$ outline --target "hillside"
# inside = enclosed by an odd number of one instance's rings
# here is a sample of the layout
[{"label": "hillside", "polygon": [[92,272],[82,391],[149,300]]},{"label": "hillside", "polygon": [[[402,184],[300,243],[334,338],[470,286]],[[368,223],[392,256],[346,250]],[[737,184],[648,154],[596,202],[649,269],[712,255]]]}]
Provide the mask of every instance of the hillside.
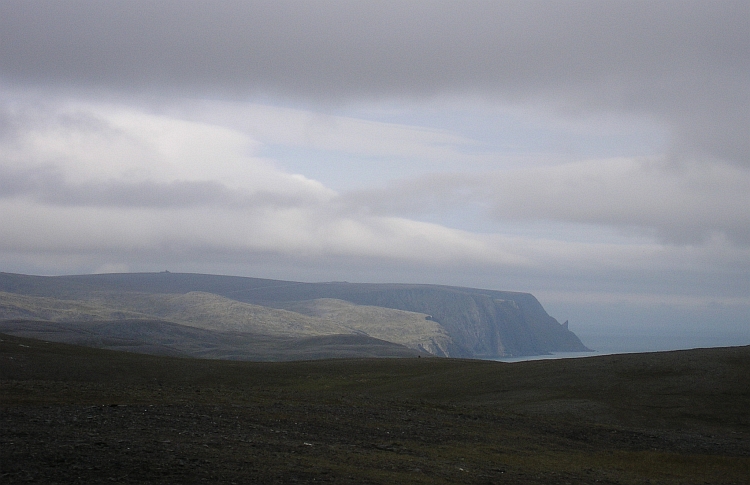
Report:
[{"label": "hillside", "polygon": [[443,327],[427,315],[423,313],[404,311],[379,306],[359,305],[342,300],[327,298],[308,300],[288,303],[284,306],[292,311],[334,322],[342,326],[373,337],[386,340],[430,353],[434,355],[443,356],[447,355],[452,344],[452,340]]},{"label": "hillside", "polygon": [[239,332],[208,330],[163,321],[138,319],[128,320],[77,322],[53,322],[33,320],[0,320],[0,332],[52,342],[69,343],[104,349],[125,351],[156,355],[230,360],[279,361],[344,358],[383,358],[429,356],[426,352],[410,349],[405,346],[363,335],[343,334],[300,337],[289,337]]},{"label": "hillside", "polygon": [[239,362],[148,356],[100,350],[0,335],[0,477],[3,483],[361,483],[484,484],[491,483],[546,484],[735,484],[746,483],[750,462],[750,346],[514,363],[453,359],[348,359],[277,363]]},{"label": "hillside", "polygon": [[461,357],[493,357],[543,354],[556,351],[583,351],[587,349],[573,333],[547,314],[533,295],[522,293],[429,285],[329,283],[307,283],[236,277],[165,273],[114,274],[44,277],[0,273],[0,315],[7,319],[34,319],[72,322],[77,321],[126,318],[147,318],[212,330],[248,332],[265,335],[299,337],[342,334],[365,335],[442,356]]},{"label": "hillside", "polygon": [[[336,357],[415,356],[421,352],[444,355],[443,350],[450,340],[436,323],[425,319],[427,315],[377,307],[360,306],[337,300],[317,300],[298,303],[298,311],[290,311],[243,303],[209,293],[161,294],[126,292],[99,292],[85,300],[65,300],[0,292],[0,331],[12,334],[112,349],[126,349],[157,354],[252,360],[281,360]],[[309,348],[316,342],[322,346],[317,352]],[[359,353],[354,352],[356,341],[361,347]],[[341,342],[343,347],[338,349],[333,342]],[[311,315],[304,312],[315,309]]]}]

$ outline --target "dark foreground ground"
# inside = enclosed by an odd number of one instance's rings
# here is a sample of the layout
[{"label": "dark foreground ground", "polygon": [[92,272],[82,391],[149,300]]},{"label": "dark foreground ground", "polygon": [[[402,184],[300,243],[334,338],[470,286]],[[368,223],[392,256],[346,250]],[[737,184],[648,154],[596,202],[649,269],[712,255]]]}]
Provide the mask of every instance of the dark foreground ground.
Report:
[{"label": "dark foreground ground", "polygon": [[750,348],[707,349],[666,353],[621,355],[569,360],[505,363],[429,358],[262,363],[177,359],[98,350],[0,335],[0,483],[515,483],[591,483],[744,484],[750,482]]}]

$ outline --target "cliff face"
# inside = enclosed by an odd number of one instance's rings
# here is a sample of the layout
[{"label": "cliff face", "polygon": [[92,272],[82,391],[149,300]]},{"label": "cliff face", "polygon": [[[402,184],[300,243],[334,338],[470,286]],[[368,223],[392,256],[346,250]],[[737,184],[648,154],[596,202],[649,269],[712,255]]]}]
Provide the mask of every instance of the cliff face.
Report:
[{"label": "cliff face", "polygon": [[[575,334],[548,314],[532,294],[431,285],[326,283],[306,283],[250,278],[168,273],[144,273],[46,277],[0,274],[0,291],[59,299],[86,300],[97,294],[185,294],[191,292],[211,293],[236,301],[280,309],[311,308],[310,301],[322,299],[335,299],[356,304],[420,313],[433,325],[437,323],[445,331],[445,337],[425,336],[423,349],[437,355],[488,358],[505,356],[536,355],[557,351],[588,351]],[[376,335],[380,339],[389,340],[385,335]]]},{"label": "cliff face", "polygon": [[537,355],[557,351],[584,351],[588,350],[573,332],[548,315],[536,298],[532,294],[429,285],[368,285],[335,283],[333,284],[307,285],[303,287],[269,288],[249,292],[241,297],[272,305],[277,302],[302,296],[312,298],[337,298],[362,305],[371,305],[423,313],[429,315],[444,328],[453,341],[448,353],[452,357],[489,357],[529,355]]}]

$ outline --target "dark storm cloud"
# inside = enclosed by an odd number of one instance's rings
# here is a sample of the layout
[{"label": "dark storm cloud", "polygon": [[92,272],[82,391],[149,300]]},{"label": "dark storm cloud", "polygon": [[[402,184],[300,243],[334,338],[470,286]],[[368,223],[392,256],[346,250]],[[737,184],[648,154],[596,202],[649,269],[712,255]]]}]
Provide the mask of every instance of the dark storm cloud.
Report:
[{"label": "dark storm cloud", "polygon": [[750,120],[750,1],[584,2],[404,1],[228,2],[168,1],[154,2],[130,1],[25,2],[6,1],[0,4],[0,79],[12,83],[183,93],[222,93],[235,96],[266,94],[323,102],[405,96],[427,97],[442,94],[478,94],[510,100],[542,101],[561,111],[618,110],[647,114],[673,126],[680,149],[750,164],[747,130]]}]

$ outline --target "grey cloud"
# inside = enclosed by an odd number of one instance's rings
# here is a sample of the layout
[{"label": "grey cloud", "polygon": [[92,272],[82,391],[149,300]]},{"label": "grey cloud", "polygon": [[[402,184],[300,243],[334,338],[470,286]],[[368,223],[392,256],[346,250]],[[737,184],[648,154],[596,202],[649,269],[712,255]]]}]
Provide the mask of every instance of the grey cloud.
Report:
[{"label": "grey cloud", "polygon": [[3,99],[0,99],[0,141],[7,144],[13,141],[17,135],[21,126],[21,116],[18,114],[11,111]]},{"label": "grey cloud", "polygon": [[472,213],[482,213],[484,220],[502,222],[531,221],[611,227],[655,237],[668,244],[692,244],[705,242],[718,234],[744,247],[750,245],[750,214],[747,210],[746,196],[750,183],[750,171],[730,164],[717,163],[707,167],[699,163],[675,168],[669,159],[658,161],[630,160],[585,162],[561,166],[478,174],[437,174],[401,181],[385,188],[359,191],[344,194],[341,200],[342,207],[365,214],[392,215],[422,218],[438,213],[446,220],[453,213],[460,214],[468,209]]},{"label": "grey cloud", "polygon": [[61,206],[100,207],[173,208],[188,208],[202,206],[219,206],[223,208],[258,208],[271,206],[280,208],[297,206],[317,202],[301,194],[286,195],[268,191],[249,192],[230,188],[216,181],[183,181],[157,182],[149,181],[131,182],[116,180],[72,183],[66,180],[63,172],[51,165],[17,170],[0,167],[0,198],[29,198],[45,204]]},{"label": "grey cloud", "polygon": [[121,2],[4,2],[2,9],[2,77],[32,81],[151,85],[234,85],[243,90],[250,88],[315,92],[339,96],[348,92],[360,94],[422,93],[426,90],[508,83],[521,89],[529,83],[557,86],[572,80],[578,83],[624,74],[629,78],[658,75],[675,70],[710,70],[716,74],[737,69],[737,60],[748,60],[742,46],[748,35],[746,2],[556,2],[461,2],[388,1],[372,2],[323,1],[223,2],[219,4],[179,1],[148,2],[134,0]]},{"label": "grey cloud", "polygon": [[6,113],[0,109],[0,140],[4,140],[10,137],[11,134],[15,131],[14,128],[11,117]]},{"label": "grey cloud", "polygon": [[102,119],[82,110],[66,112],[55,113],[57,106],[53,107],[48,97],[16,91],[0,91],[0,139],[3,143],[3,148],[18,147],[13,144],[30,131],[48,128],[76,129],[82,131],[104,135],[122,135],[119,131]]},{"label": "grey cloud", "polygon": [[745,1],[616,1],[608,2],[380,1],[374,2],[318,1],[220,2],[176,1],[126,1],[33,2],[7,1],[0,5],[0,79],[10,83],[181,93],[221,93],[239,96],[266,94],[312,100],[345,102],[352,99],[470,93],[515,100],[536,100],[561,110],[619,110],[649,115],[674,126],[680,149],[690,149],[742,163],[750,163],[747,131],[750,121],[750,5]]}]

